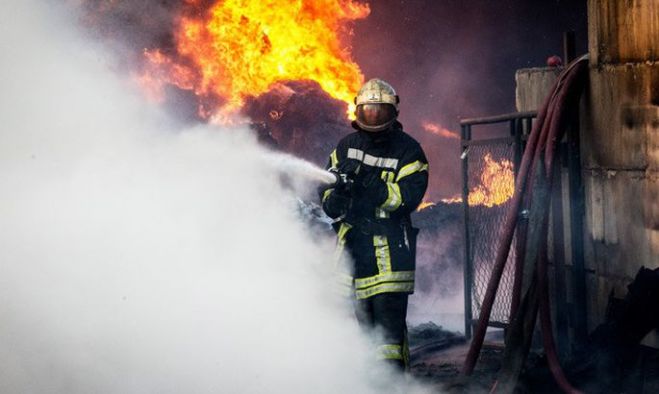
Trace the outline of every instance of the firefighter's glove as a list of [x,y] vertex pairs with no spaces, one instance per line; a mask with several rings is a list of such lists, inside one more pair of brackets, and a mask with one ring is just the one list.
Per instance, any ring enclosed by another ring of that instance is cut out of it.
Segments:
[[387,191],[387,186],[385,182],[379,175],[379,171],[373,168],[363,167],[359,174],[355,177],[354,184],[352,188],[352,194],[355,199],[359,200],[364,205],[371,207],[380,206],[386,197]]
[[347,213],[350,207],[351,199],[349,195],[342,194],[336,191],[336,188],[327,199],[324,203],[323,207],[328,215],[333,218],[336,218]]
[[324,211],[332,218],[336,218],[342,215],[345,215],[349,208],[351,200],[352,179],[345,174],[335,170],[329,170],[336,177],[336,181],[332,184],[324,187],[324,191],[321,191]]
[[352,188],[354,183],[352,174],[345,173],[337,171],[329,171],[335,175],[336,179],[335,183],[331,186],[334,188],[334,192],[340,195],[347,197],[351,195]]

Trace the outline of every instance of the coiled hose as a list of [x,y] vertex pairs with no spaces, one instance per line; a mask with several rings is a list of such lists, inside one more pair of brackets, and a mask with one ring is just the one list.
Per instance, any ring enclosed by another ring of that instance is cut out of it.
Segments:
[[[586,55],[569,64],[558,78],[550,94],[545,101],[534,124],[525,149],[519,169],[514,193],[499,242],[496,257],[481,309],[478,324],[462,369],[464,376],[472,373],[480,353],[494,302],[510,249],[514,233],[518,223],[518,216],[523,201],[530,201],[533,197],[532,187],[527,188],[531,183],[540,160],[544,160],[545,177],[548,181],[548,190],[551,191],[551,182],[557,147],[565,132],[570,118],[570,110],[577,105],[586,82],[588,67],[588,56]],[[558,385],[567,393],[580,393],[567,380],[559,363],[551,327],[548,286],[546,248],[539,248],[544,251],[539,255],[537,262],[540,296],[540,306],[539,311],[543,343],[552,374]],[[543,211],[543,233],[546,234],[549,211],[549,199],[545,196],[546,200],[541,204]],[[516,280],[512,294],[519,294],[522,280]],[[522,239],[526,239],[526,234],[517,234]],[[518,231],[523,232],[526,226],[520,226]],[[516,274],[522,274],[521,270],[516,269]],[[512,305],[512,310],[517,310],[516,305]],[[546,242],[546,235],[540,242]]]

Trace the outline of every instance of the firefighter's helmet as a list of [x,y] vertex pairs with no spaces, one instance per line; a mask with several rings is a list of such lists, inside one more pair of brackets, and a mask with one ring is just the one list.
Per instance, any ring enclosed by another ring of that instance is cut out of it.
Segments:
[[399,112],[398,109],[399,99],[393,87],[385,81],[378,79],[371,79],[362,86],[355,99],[356,109],[355,111],[356,121],[359,127],[367,131],[375,132],[387,129],[395,122]]

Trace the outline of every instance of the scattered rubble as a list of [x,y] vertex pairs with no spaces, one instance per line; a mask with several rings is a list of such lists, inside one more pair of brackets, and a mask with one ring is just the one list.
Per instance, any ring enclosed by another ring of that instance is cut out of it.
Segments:
[[441,326],[438,326],[432,322],[429,322],[410,328],[408,332],[408,338],[410,349],[411,364],[413,364],[415,360],[420,359],[424,356],[447,348],[459,344],[463,344],[467,341],[464,336],[460,334],[444,330]]

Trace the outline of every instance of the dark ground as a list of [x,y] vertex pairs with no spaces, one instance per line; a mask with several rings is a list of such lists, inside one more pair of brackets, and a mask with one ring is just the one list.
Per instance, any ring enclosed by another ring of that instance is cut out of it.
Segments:
[[[569,358],[560,361],[569,382],[584,393],[635,393],[642,394],[659,393],[659,350],[639,344],[641,340],[652,330],[656,330],[659,313],[656,300],[659,295],[659,270],[642,269],[633,283],[628,286],[629,292],[623,300],[611,297],[607,320],[593,331],[584,345],[573,351]],[[411,353],[411,375],[435,388],[439,393],[490,393],[496,381],[504,349],[504,336],[501,330],[489,332],[474,372],[468,379],[460,376],[460,370],[470,345],[463,336],[444,330],[430,322],[410,329],[409,333]],[[529,355],[515,390],[516,394],[538,394],[561,393],[552,376],[539,341],[534,341],[534,345]]]
[[[411,375],[443,393],[488,393],[490,388],[496,379],[496,374],[500,367],[500,360],[503,353],[502,336],[501,331],[489,333],[478,363],[471,378],[467,380],[461,378],[459,373],[468,350],[469,344],[462,335],[446,331],[430,322],[410,329]],[[419,328],[424,328],[427,328],[421,332],[427,335],[418,335]],[[422,336],[422,341],[417,337]]]
[[[467,379],[460,376],[460,370],[470,345],[460,336],[445,331],[439,337],[448,344],[431,352],[418,353],[413,346],[411,352],[411,375],[434,388],[440,393],[490,393],[496,381],[503,354],[503,344],[501,336],[490,336],[483,349],[473,374]],[[605,377],[598,370],[599,359],[581,355],[565,362],[564,369],[570,382],[584,393],[627,393],[650,394],[659,393],[659,351],[645,346],[639,346],[637,355],[625,368],[617,370]],[[536,348],[529,356],[526,368],[521,376],[515,394],[539,394],[562,393],[561,389],[556,385],[541,350]],[[619,374],[620,379],[613,383],[611,381]]]

